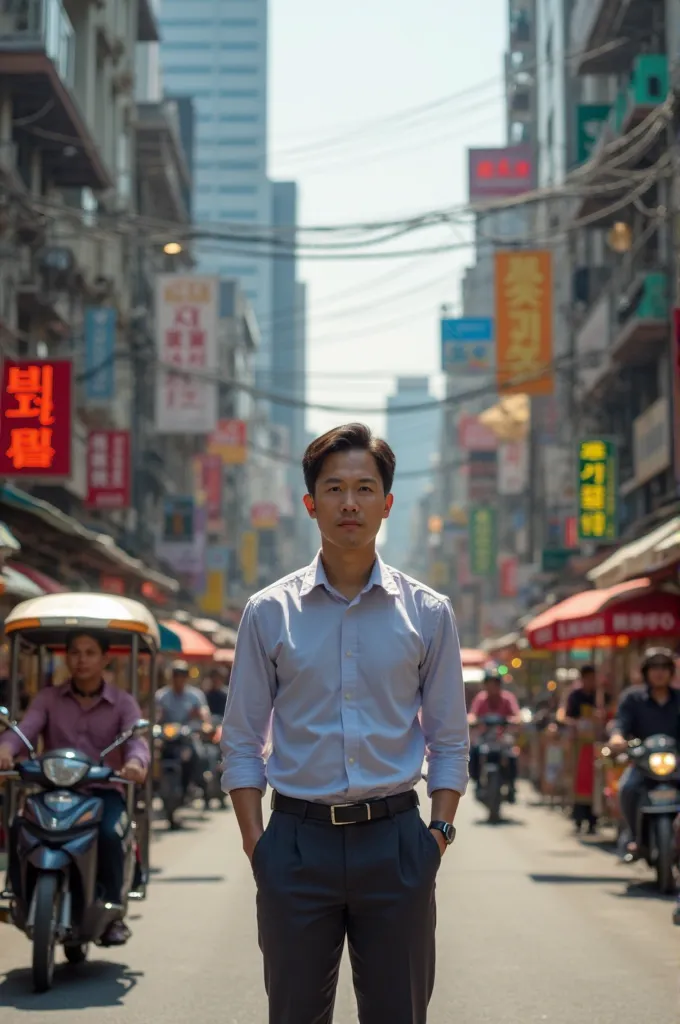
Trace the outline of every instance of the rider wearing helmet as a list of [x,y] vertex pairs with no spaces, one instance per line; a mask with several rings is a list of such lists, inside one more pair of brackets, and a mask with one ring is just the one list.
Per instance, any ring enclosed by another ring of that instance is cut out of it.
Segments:
[[[675,657],[669,648],[655,647],[645,651],[641,665],[644,684],[630,688],[621,697],[609,743],[612,753],[619,753],[627,750],[629,740],[636,739],[643,741],[656,734],[668,735],[680,742],[680,691],[673,689],[672,684],[676,671]],[[638,849],[632,840],[635,835],[638,804],[644,790],[644,778],[638,766],[631,762],[622,778],[619,790],[621,809],[627,825],[629,839],[625,860],[634,860]]]
[[[473,698],[468,717],[469,726],[473,727],[487,715],[497,715],[505,718],[512,724],[520,724],[520,709],[516,698],[512,693],[503,689],[503,681],[501,676],[495,672],[487,670],[482,684],[484,688]],[[472,742],[470,752],[470,775],[474,782],[479,782],[479,751],[477,742]],[[513,802],[515,797],[516,767],[516,759],[513,755],[510,759],[509,802]]]

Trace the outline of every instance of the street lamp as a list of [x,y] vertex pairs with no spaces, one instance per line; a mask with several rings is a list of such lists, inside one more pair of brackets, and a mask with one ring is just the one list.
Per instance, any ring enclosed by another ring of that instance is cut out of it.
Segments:
[[632,246],[632,232],[630,226],[622,221],[617,221],[611,228],[607,236],[607,241],[611,249],[615,252],[621,254],[629,252]]
[[164,253],[171,256],[178,255],[182,252],[182,245],[178,242],[169,242],[164,245]]

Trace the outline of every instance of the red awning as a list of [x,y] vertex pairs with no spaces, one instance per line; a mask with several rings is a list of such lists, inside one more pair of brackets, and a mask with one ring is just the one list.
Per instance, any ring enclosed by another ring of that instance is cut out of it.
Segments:
[[624,643],[629,639],[680,636],[680,595],[652,589],[650,579],[642,578],[623,583],[604,589],[581,592],[557,604],[531,621],[525,629],[530,645],[535,649],[562,649],[574,646],[594,646],[615,643],[620,637]]
[[161,623],[179,637],[181,645],[181,653],[189,661],[203,660],[213,660],[217,648],[213,643],[193,628],[173,620],[168,620]]
[[7,564],[40,587],[47,594],[67,593],[68,589],[46,574],[33,568],[13,560]]

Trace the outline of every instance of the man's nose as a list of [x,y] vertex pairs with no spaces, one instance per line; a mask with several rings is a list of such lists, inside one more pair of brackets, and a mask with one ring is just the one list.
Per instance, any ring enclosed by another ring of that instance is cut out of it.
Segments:
[[345,495],[342,505],[344,510],[353,511],[357,509],[358,505],[358,501],[357,497],[350,492]]

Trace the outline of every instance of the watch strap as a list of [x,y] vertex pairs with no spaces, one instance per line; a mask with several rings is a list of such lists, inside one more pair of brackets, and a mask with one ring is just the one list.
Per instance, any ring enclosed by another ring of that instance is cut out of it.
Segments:
[[428,827],[431,830],[436,830],[441,832],[449,845],[454,841],[456,834],[455,826],[451,823],[439,820],[432,820]]

